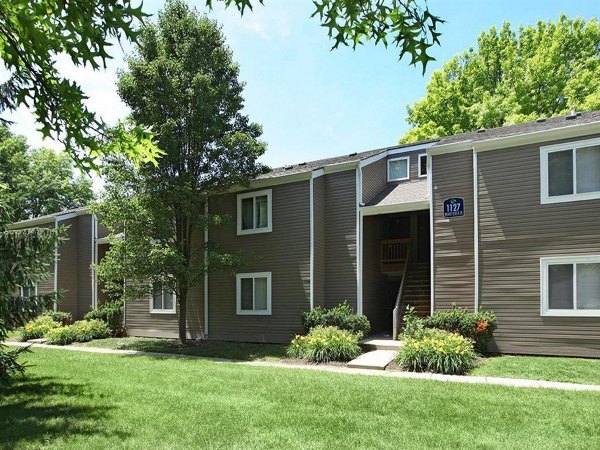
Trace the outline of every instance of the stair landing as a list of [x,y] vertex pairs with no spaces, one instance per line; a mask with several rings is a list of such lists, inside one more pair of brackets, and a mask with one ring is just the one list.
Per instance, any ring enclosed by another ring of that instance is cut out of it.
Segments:
[[378,370],[385,370],[386,366],[394,359],[398,352],[394,350],[373,350],[361,355],[347,364],[348,368],[354,368]]

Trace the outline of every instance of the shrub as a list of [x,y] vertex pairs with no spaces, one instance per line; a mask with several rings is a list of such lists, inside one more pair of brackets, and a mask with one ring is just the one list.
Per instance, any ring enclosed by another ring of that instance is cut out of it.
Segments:
[[20,340],[25,341],[32,339],[36,339],[44,337],[49,331],[56,328],[60,326],[57,322],[54,321],[51,317],[44,315],[38,317],[27,323],[24,327],[20,329]]
[[472,342],[468,339],[458,334],[436,329],[426,329],[417,337],[407,337],[401,350],[395,361],[410,370],[420,372],[433,372],[443,374],[466,374],[473,366],[475,355]]
[[438,329],[458,334],[473,341],[475,349],[481,353],[485,352],[487,345],[490,340],[497,325],[496,317],[494,313],[490,311],[469,312],[466,308],[460,308],[454,305],[451,311],[436,311],[432,317],[420,318],[415,315],[414,308],[408,307],[404,316],[404,333],[400,338],[410,337],[415,338],[419,337],[425,329]]
[[124,325],[124,308],[123,301],[115,300],[103,304],[97,308],[93,309],[84,316],[84,319],[89,320],[100,320],[107,324],[109,328],[111,337],[121,337],[126,335],[126,331]]
[[366,316],[355,314],[346,300],[342,303],[332,308],[322,308],[318,306],[311,311],[302,313],[302,322],[305,329],[308,332],[317,326],[328,327],[332,326],[340,329],[349,331],[356,334],[360,337],[366,336],[370,333],[371,327],[369,322]]
[[67,312],[59,311],[47,311],[43,315],[51,318],[57,323],[62,326],[71,325],[73,321],[71,313]]
[[452,310],[435,312],[433,316],[424,319],[424,326],[427,328],[435,328],[458,334],[473,341],[477,352],[485,352],[488,343],[491,339],[497,325],[496,317],[494,313],[490,311],[469,312],[466,308],[460,308],[453,304]]
[[109,330],[107,325],[103,322],[99,320],[84,320],[75,322],[73,325],[55,328],[49,331],[46,335],[47,341],[50,344],[61,345],[67,345],[76,342],[86,342],[95,339],[102,339],[109,336]]
[[359,336],[347,330],[343,330],[332,326],[316,326],[305,336],[296,336],[292,341],[287,350],[287,354],[292,357],[318,362],[342,361],[344,362],[355,358],[361,354],[361,349],[358,344]]

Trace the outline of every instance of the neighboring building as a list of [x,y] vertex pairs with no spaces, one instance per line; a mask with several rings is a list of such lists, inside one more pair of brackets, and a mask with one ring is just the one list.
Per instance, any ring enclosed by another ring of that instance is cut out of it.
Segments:
[[[210,211],[228,214],[235,220],[208,231],[208,238],[219,242],[225,251],[244,252],[249,262],[241,274],[209,273],[204,285],[191,292],[188,323],[190,336],[197,337],[202,328],[209,339],[284,343],[301,330],[300,313],[316,306],[333,306],[346,299],[359,312],[368,315],[375,332],[396,328],[405,305],[413,305],[421,315],[451,308],[454,303],[472,310],[485,309],[496,311],[499,323],[492,350],[507,353],[590,356],[600,356],[600,110],[406,145],[282,167],[256,179],[250,189],[221,195],[210,201]],[[79,316],[98,301],[97,281],[88,263],[99,259],[106,249],[105,232],[90,215],[59,215],[51,219],[60,223],[72,221],[71,238],[59,250],[53,287],[70,289],[61,307]],[[154,297],[126,304],[126,322],[131,335],[177,337],[177,304],[169,293],[155,293]],[[44,223],[41,218],[14,225],[22,227]]]

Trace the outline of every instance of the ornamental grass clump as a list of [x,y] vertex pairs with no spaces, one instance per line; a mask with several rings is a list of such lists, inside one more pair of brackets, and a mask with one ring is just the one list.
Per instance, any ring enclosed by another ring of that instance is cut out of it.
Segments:
[[298,335],[291,342],[287,350],[288,356],[296,358],[303,359],[319,363],[335,361],[346,362],[358,357],[361,353],[361,349],[358,343],[359,335],[331,326],[315,326],[307,335],[303,336]]
[[57,345],[68,345],[74,342],[87,342],[96,339],[103,339],[109,336],[110,331],[107,325],[103,322],[99,320],[82,320],[74,323],[73,325],[60,327],[50,330],[46,335],[47,343]]
[[60,324],[55,321],[50,316],[42,315],[32,320],[23,326],[20,330],[20,341],[26,341],[32,339],[38,339],[43,337],[51,330],[60,327]]
[[408,370],[419,372],[431,372],[443,374],[460,375],[464,374],[471,370],[476,356],[472,341],[458,334],[436,329],[425,329],[416,337],[406,337],[402,348],[395,361]]

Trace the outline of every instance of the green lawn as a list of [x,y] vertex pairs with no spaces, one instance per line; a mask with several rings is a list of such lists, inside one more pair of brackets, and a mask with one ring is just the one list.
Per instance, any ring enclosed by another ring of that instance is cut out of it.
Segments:
[[26,379],[0,391],[0,447],[8,449],[33,448],[127,448],[289,448],[530,448],[600,448],[600,393],[513,388],[498,386],[460,384],[326,373],[295,369],[279,369],[188,359],[176,359],[84,353],[37,348],[27,358],[31,365]]
[[254,360],[273,360],[285,357],[285,346],[276,344],[261,344],[215,341],[206,341],[198,343],[193,343],[183,346],[176,340],[168,339],[144,338],[111,338],[93,341],[78,345],[94,347],[164,353],[181,354],[206,357],[222,358],[249,361]]
[[470,375],[516,378],[568,382],[587,384],[600,384],[600,359],[594,359],[528,356],[500,356],[485,359],[472,371]]

